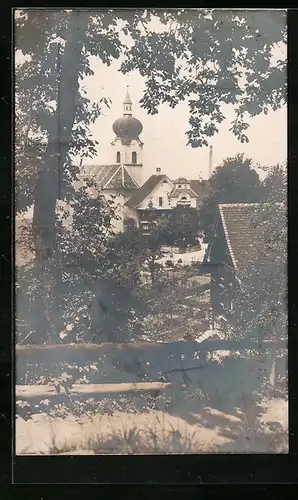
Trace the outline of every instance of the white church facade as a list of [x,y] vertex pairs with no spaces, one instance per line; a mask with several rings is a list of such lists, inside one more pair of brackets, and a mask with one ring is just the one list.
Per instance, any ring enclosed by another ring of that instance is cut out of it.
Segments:
[[110,158],[110,164],[104,165],[87,165],[83,167],[84,174],[92,177],[97,186],[97,195],[101,194],[106,197],[113,197],[117,210],[117,220],[113,221],[116,232],[123,232],[127,221],[133,221],[136,226],[142,225],[146,218],[145,214],[151,209],[157,212],[166,212],[180,205],[197,208],[206,188],[204,181],[190,181],[184,178],[180,178],[175,181],[171,180],[168,176],[162,173],[160,168],[153,168],[154,173],[147,179],[143,179],[143,148],[144,144],[139,137],[143,129],[142,123],[132,115],[132,102],[127,89],[123,105],[123,115],[114,122],[112,127],[116,137],[111,141]]

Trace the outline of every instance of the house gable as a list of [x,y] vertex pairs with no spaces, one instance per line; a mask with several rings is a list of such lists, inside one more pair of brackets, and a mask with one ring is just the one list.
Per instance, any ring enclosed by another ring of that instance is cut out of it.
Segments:
[[[173,183],[166,175],[162,174],[163,175],[152,175],[132,196],[126,203],[126,206],[136,209],[147,209],[150,202],[150,198],[152,198],[153,207],[156,203],[157,205],[153,208],[158,208],[158,203],[158,198],[166,196],[173,188]],[[163,208],[170,208],[167,198],[167,203]]]
[[204,259],[204,264],[206,270],[212,266],[226,265],[231,268],[234,268],[233,261],[227,241],[223,224],[222,219],[218,216],[213,229],[211,238],[206,251]]

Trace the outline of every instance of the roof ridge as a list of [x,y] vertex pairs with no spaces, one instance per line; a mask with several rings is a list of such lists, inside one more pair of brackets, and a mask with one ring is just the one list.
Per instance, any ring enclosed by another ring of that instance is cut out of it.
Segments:
[[117,166],[115,165],[109,165],[110,171],[103,175],[100,181],[101,183],[102,181],[102,189],[105,189],[106,185],[110,182],[111,182],[111,178],[112,180],[117,171],[118,173],[119,168],[116,168],[115,172],[112,174],[111,175],[112,166]]
[[231,243],[229,236],[229,234],[225,219],[224,215],[221,209],[223,208],[223,205],[219,205],[219,209],[223,227],[226,238],[227,243],[230,254],[235,270],[237,270],[237,264]]
[[132,196],[124,205],[131,206],[133,205],[133,208],[136,208],[147,199],[150,195],[163,180],[166,179],[173,184],[171,180],[166,174],[152,174],[139,189]]
[[231,207],[248,206],[253,206],[265,204],[267,203],[257,202],[251,202],[249,203],[226,203],[218,204],[219,207]]
[[140,188],[140,187],[136,181],[132,176],[128,170],[126,169],[125,165],[122,165],[122,166],[124,170],[124,171],[133,182],[138,189]]

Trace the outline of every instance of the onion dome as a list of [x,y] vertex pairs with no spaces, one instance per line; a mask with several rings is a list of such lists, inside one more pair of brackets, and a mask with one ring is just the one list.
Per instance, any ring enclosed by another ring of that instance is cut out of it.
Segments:
[[127,91],[125,98],[123,102],[123,116],[115,121],[112,126],[113,130],[117,137],[121,139],[122,144],[128,145],[133,140],[138,138],[142,131],[143,127],[141,122],[137,119],[132,116],[132,102],[127,89]]

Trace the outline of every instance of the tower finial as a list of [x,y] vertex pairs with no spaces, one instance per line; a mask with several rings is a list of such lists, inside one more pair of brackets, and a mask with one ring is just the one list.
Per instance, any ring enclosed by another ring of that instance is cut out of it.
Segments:
[[125,98],[123,102],[123,113],[126,115],[131,115],[132,113],[132,103],[128,90],[129,86],[127,84],[127,89]]

